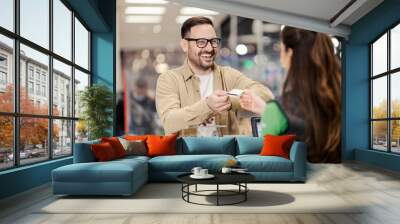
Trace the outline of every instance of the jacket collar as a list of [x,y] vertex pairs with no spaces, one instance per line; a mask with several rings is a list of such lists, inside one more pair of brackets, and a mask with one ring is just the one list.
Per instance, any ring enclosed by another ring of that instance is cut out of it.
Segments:
[[[193,77],[195,75],[191,68],[190,67],[188,63],[188,58],[186,58],[183,66],[183,72],[184,80],[186,81]],[[215,74],[219,74],[220,70],[219,66],[214,62],[213,65],[213,73]]]

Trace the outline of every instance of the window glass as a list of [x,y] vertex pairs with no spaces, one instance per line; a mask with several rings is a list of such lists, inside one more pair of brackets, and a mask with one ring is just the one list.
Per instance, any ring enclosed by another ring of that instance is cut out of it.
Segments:
[[36,1],[28,0],[20,0],[20,32],[22,36],[31,41],[43,47],[48,49],[49,45],[49,0],[34,0]]
[[400,153],[400,120],[395,120],[391,121],[391,143],[391,152]]
[[40,161],[49,159],[48,146],[48,119],[40,118],[21,117],[20,120],[20,163],[23,164],[34,163]]
[[83,90],[89,85],[89,75],[80,71],[81,70],[75,69],[75,117],[80,117],[81,112],[80,101],[80,95]]
[[1,116],[0,114],[0,127],[1,125],[0,132],[0,170],[8,168],[13,166],[14,162],[14,155],[13,150],[14,146],[13,141],[14,134],[13,129],[14,131],[13,121],[13,117],[9,116]]
[[71,43],[72,35],[72,22],[71,20],[72,16],[72,12],[59,0],[53,0],[53,38],[53,51],[71,61],[71,51],[72,41]]
[[393,74],[391,74],[391,117],[398,118],[400,118],[400,76],[400,72]]
[[59,61],[54,59],[53,62],[53,115],[65,117],[72,117],[72,90],[71,85],[72,83],[71,66],[65,64]]
[[[22,44],[21,43],[20,64],[20,107],[21,113],[29,114],[33,114],[48,115],[48,106],[49,102],[48,93],[48,56],[33,49]],[[29,69],[25,68],[32,68],[35,72],[35,76],[34,83],[35,89],[34,94],[30,94],[28,88],[27,84]],[[31,103],[31,99],[37,103],[35,104]],[[46,78],[44,81],[42,77]]]
[[0,34],[0,112],[14,112],[14,83],[13,62],[13,43],[12,39],[6,37]]
[[64,120],[56,119],[58,120],[53,120],[53,136],[52,134],[53,140],[53,157],[59,157],[69,155],[73,154],[72,153],[72,121],[70,120]]
[[89,33],[79,20],[75,17],[75,63],[86,69],[89,69]]
[[87,141],[88,139],[88,130],[86,122],[83,120],[77,120],[79,121],[75,121],[75,142],[80,142]]
[[1,0],[0,3],[0,26],[7,29],[11,31],[14,31],[14,25],[13,21],[14,15],[14,5],[13,7],[14,1],[12,0]]
[[372,90],[373,100],[372,98],[373,104],[373,114],[372,118],[387,118],[387,77],[385,76],[373,80],[373,86]]
[[391,30],[391,45],[390,49],[391,55],[391,69],[399,68],[400,66],[400,24]]
[[381,37],[374,43],[373,44],[372,48],[373,52],[372,63],[373,76],[380,74],[387,71],[387,34],[386,34]]
[[373,121],[372,124],[372,131],[373,149],[384,151],[387,151],[387,121]]

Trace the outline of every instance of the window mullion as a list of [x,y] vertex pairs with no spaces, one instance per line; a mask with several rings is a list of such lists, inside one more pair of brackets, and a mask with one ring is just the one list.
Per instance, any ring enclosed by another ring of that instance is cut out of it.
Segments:
[[[71,36],[72,34],[71,42],[72,50],[71,48],[72,62],[73,64],[71,74],[71,90],[72,94],[71,96],[72,100],[71,111],[71,117],[75,118],[75,19],[74,21],[75,16],[75,12],[73,10],[72,12],[71,21],[72,25],[72,29]],[[75,132],[76,121],[74,119],[71,123],[72,127],[71,138],[71,145],[72,155],[74,154]]]
[[[20,99],[20,46],[20,42],[18,38],[14,38],[14,62],[13,64],[14,78],[14,131],[14,136],[13,134],[14,142],[14,166],[20,166],[20,156],[19,152],[20,146],[19,148],[20,142],[20,118],[15,115],[20,113],[20,104],[19,106]],[[14,0],[14,29],[17,35],[19,35],[20,27],[20,17],[19,13],[20,5],[20,0]]]
[[[50,118],[49,120],[48,118],[48,145],[49,159],[53,159],[53,118],[52,120],[53,112],[53,91],[52,93],[53,87],[53,59],[52,55],[49,55],[49,62],[48,81],[49,85],[48,86],[49,109],[48,111]],[[50,52],[53,52],[53,0],[49,0],[49,48]]]

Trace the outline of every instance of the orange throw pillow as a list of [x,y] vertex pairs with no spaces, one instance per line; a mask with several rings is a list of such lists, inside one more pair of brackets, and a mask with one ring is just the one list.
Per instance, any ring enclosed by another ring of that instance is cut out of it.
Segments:
[[285,135],[279,136],[269,135],[265,135],[264,137],[264,141],[262,151],[261,149],[260,155],[265,156],[279,156],[288,159],[290,158],[290,149],[294,141],[296,136],[294,135]]
[[108,142],[112,147],[117,157],[118,158],[125,157],[126,155],[126,151],[123,147],[118,138],[119,137],[103,137],[101,140],[101,142]]
[[146,141],[148,149],[148,156],[155,157],[153,156],[170,155],[175,155],[176,153],[176,140],[178,135],[176,134],[171,134],[173,135],[163,136],[149,135]]
[[109,161],[117,158],[117,157],[113,148],[111,144],[107,142],[103,142],[98,144],[93,144],[91,145],[91,149],[97,161],[103,162],[104,161]]
[[124,137],[126,140],[135,141],[139,140],[145,142],[148,136],[148,135],[137,136],[133,135],[128,135]]

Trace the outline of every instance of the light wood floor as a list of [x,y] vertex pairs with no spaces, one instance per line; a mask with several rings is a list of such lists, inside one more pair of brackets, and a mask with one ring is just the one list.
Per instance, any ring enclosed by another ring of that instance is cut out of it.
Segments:
[[347,162],[342,164],[314,164],[309,167],[308,183],[316,183],[335,193],[349,203],[361,201],[368,205],[363,208],[361,213],[351,214],[41,214],[33,213],[37,208],[55,200],[49,185],[45,185],[25,193],[0,201],[0,223],[10,224],[15,223],[40,224],[61,223],[77,223],[90,224],[94,223],[115,224],[187,224],[219,224],[223,223],[232,224],[244,223],[248,224],[265,223],[271,224],[280,223],[302,223],[306,224],[321,223],[359,223],[400,224],[400,174],[391,172],[357,163]]

